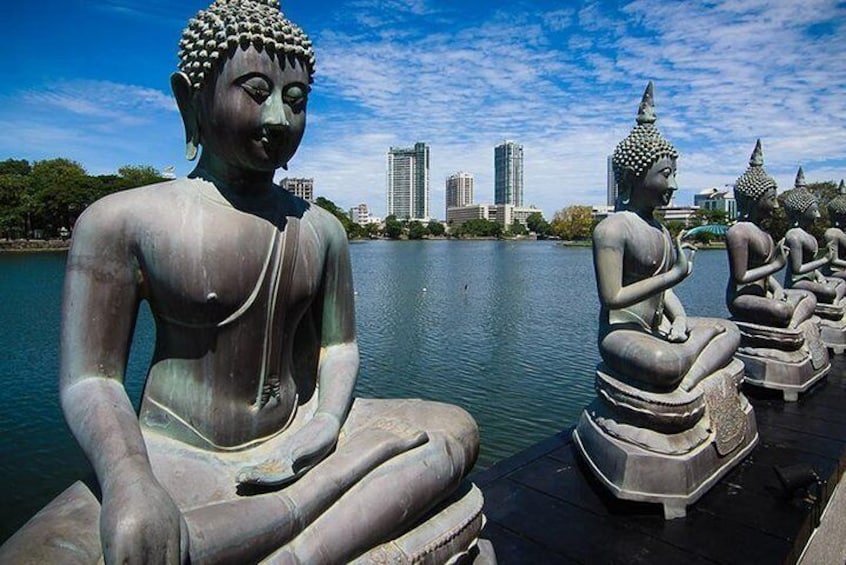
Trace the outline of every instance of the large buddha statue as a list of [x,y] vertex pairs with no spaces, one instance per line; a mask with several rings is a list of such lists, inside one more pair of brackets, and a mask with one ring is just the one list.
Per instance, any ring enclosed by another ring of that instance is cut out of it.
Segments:
[[598,224],[593,236],[594,264],[601,307],[598,342],[602,361],[596,372],[597,399],[584,411],[573,437],[594,473],[618,498],[663,503],[666,518],[684,516],[686,508],[752,449],[758,437],[753,410],[738,389],[743,376],[743,364],[733,358],[741,337],[735,325],[725,320],[689,317],[672,289],[691,273],[692,259],[679,237],[675,241],[654,215],[656,207],[667,205],[677,187],[675,178],[678,152],[657,130],[653,101],[653,86],[650,81],[641,103],[635,128],[614,150],[613,165],[620,194],[617,212]]
[[820,340],[818,318],[813,315],[818,301],[810,291],[794,289],[785,290],[774,276],[787,262],[788,250],[783,241],[775,244],[772,238],[761,226],[778,206],[776,182],[765,172],[761,142],[757,140],[747,169],[735,182],[735,196],[738,207],[738,220],[728,231],[726,238],[730,272],[726,295],[727,306],[741,332],[741,344],[736,356],[746,364],[746,382],[759,386],[781,390],[786,400],[797,400],[799,392],[805,390],[827,373],[830,366],[827,351]]
[[[246,563],[266,559],[271,563],[444,562],[471,551],[482,525],[480,491],[462,481],[476,460],[480,440],[474,418],[456,406],[418,400],[371,400],[352,397],[359,367],[349,253],[344,229],[332,215],[274,185],[272,176],[294,156],[303,135],[315,61],[311,42],[300,28],[283,17],[276,0],[218,0],[191,20],[180,42],[180,68],[171,81],[186,132],[188,158],[200,157],[189,177],[118,193],[90,205],[77,223],[68,259],[63,312],[60,390],[66,421],[93,465],[103,495],[99,504],[79,486],[8,543],[1,554],[13,562],[64,562],[84,552],[107,563]],[[124,370],[140,303],[148,300],[157,326],[155,352],[147,374],[140,414],[136,414],[124,388]],[[61,521],[67,501],[88,511],[69,523]]]
[[823,343],[841,353],[846,347],[846,280],[836,277],[826,277],[822,270],[834,257],[835,250],[828,246],[821,252],[816,238],[806,230],[820,217],[818,198],[807,189],[803,170],[800,166],[796,176],[795,187],[784,195],[784,201],[790,225],[784,239],[790,251],[785,274],[785,287],[811,291],[817,298],[817,306],[815,312],[821,319],[820,327]]
[[841,180],[838,189],[838,195],[827,203],[828,214],[831,226],[826,231],[824,235],[826,246],[831,250],[829,263],[823,267],[823,273],[829,277],[834,277],[846,280],[846,234],[843,230],[846,225],[846,181]]

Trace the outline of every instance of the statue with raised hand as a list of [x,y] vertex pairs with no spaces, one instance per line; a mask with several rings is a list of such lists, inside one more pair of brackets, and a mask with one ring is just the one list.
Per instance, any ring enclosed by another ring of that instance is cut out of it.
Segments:
[[728,230],[726,241],[729,259],[730,275],[727,290],[727,307],[736,320],[783,328],[795,328],[813,315],[817,303],[811,292],[784,289],[773,275],[785,267],[789,250],[782,240],[775,244],[769,233],[761,227],[778,207],[776,182],[765,172],[761,141],[757,140],[746,171],[735,182],[735,198],[738,205],[738,221]]
[[[478,455],[479,437],[474,418],[456,406],[417,400],[371,400],[352,397],[359,368],[350,259],[345,231],[334,216],[273,184],[274,172],[294,157],[304,133],[315,60],[311,42],[302,30],[282,15],[277,0],[218,0],[191,20],[180,41],[180,70],[170,79],[185,128],[188,159],[200,158],[189,177],[118,193],[90,205],[77,223],[67,266],[62,332],[61,398],[66,420],[92,464],[103,493],[99,529],[105,563],[254,562],[264,558],[281,563],[341,563],[357,558],[369,561],[431,559],[446,561],[471,551],[482,525],[481,494],[472,485],[459,486]],[[139,303],[148,300],[156,323],[155,351],[147,375],[140,412],[137,416],[122,384]]]
[[808,190],[802,167],[797,172],[794,188],[785,194],[784,199],[790,226],[785,236],[785,242],[790,251],[785,277],[785,287],[807,290],[813,293],[820,304],[835,304],[840,302],[846,294],[846,281],[839,278],[826,278],[820,270],[829,263],[833,257],[832,249],[827,246],[821,254],[816,238],[806,230],[820,217],[818,198]]
[[620,195],[616,213],[599,223],[593,234],[594,263],[600,306],[598,345],[603,362],[597,367],[595,381],[597,399],[585,409],[574,433],[576,445],[599,480],[618,498],[661,503],[667,519],[685,516],[687,506],[698,499],[719,478],[751,450],[757,440],[754,412],[737,388],[743,377],[743,364],[733,358],[741,336],[734,324],[726,320],[688,317],[681,302],[672,289],[691,273],[693,254],[682,241],[683,232],[674,240],[655,216],[657,207],[669,205],[676,183],[677,150],[657,131],[652,85],[650,81],[641,102],[635,128],[614,150],[613,165]]
[[823,269],[826,276],[835,277],[846,280],[846,234],[843,230],[846,225],[846,181],[841,179],[838,189],[838,195],[827,204],[828,213],[831,226],[826,230],[824,237],[827,247],[830,251],[829,263]]
[[776,243],[762,227],[778,206],[776,182],[765,172],[762,146],[759,138],[752,153],[748,168],[735,182],[735,193],[739,214],[738,220],[728,231],[726,238],[730,274],[726,292],[727,306],[741,332],[741,346],[736,356],[746,364],[746,383],[782,391],[785,400],[796,401],[799,394],[825,375],[830,367],[828,353],[821,339],[818,318],[814,315],[818,306],[816,297],[808,290],[783,288],[773,275],[796,258],[783,240]]

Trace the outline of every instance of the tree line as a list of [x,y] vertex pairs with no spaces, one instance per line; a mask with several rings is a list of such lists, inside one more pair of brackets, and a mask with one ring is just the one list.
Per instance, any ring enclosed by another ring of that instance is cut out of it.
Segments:
[[163,181],[161,174],[154,167],[127,165],[119,168],[117,174],[103,175],[89,175],[80,164],[66,158],[57,158],[32,162],[22,159],[8,159],[0,162],[0,238],[10,239],[39,238],[47,239],[58,237],[66,230],[70,230],[78,217],[84,209],[99,198],[118,191]]

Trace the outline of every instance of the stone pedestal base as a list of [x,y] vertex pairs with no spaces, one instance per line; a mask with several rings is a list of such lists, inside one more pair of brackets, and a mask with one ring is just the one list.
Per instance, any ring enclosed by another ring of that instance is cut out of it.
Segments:
[[836,305],[824,304],[818,304],[814,312],[820,317],[820,332],[823,343],[829,348],[833,350],[835,354],[842,354],[846,349],[846,316],[843,315],[846,310],[846,298]]
[[[745,364],[745,382],[751,385],[782,391],[785,401],[797,401],[799,395],[828,373],[831,364],[825,345],[821,339],[818,325],[821,321],[815,317],[801,324],[797,329],[779,329],[742,322],[735,322],[741,331],[741,346],[734,356]],[[793,348],[793,343],[800,343],[799,348]],[[795,341],[799,335],[803,338],[800,342]]]
[[[608,432],[623,424],[609,425],[606,419],[609,413],[601,398],[595,400],[583,413],[573,435],[576,446],[597,478],[618,498],[663,504],[666,520],[686,516],[686,507],[694,503],[714,484],[753,449],[759,438],[753,408],[738,390],[738,384],[743,375],[737,371],[739,363],[735,361],[728,367],[704,379],[697,388],[702,387],[708,408],[702,419],[695,427],[703,427],[708,437],[689,452],[674,454],[649,449],[647,440],[634,444]],[[641,438],[665,436],[660,443],[666,445],[678,445],[673,436],[679,434],[645,430]]]

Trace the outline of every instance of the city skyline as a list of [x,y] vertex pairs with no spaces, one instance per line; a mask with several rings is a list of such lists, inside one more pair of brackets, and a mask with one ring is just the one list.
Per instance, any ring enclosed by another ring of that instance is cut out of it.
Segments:
[[[633,126],[640,95],[649,79],[655,80],[658,127],[680,151],[678,200],[688,202],[702,189],[730,184],[744,171],[756,138],[762,137],[766,167],[783,190],[791,187],[797,166],[803,164],[809,183],[846,177],[846,64],[846,44],[838,39],[846,29],[846,5],[836,0],[730,2],[649,0],[615,3],[579,0],[566,6],[550,1],[454,4],[438,0],[398,0],[387,5],[373,0],[331,0],[320,4],[283,0],[283,12],[307,31],[315,43],[317,71],[309,104],[309,123],[301,150],[278,177],[313,177],[320,193],[346,209],[362,201],[374,203],[372,213],[384,215],[384,148],[423,138],[430,144],[433,178],[440,179],[457,170],[473,171],[478,191],[494,187],[491,147],[503,139],[518,139],[525,149],[525,183],[531,201],[549,214],[575,202],[598,204],[606,200],[606,157]],[[159,0],[107,0],[95,3],[11,3],[0,26],[7,39],[0,48],[6,79],[0,89],[0,128],[9,133],[0,139],[0,158],[38,159],[65,157],[78,161],[92,174],[112,173],[124,164],[144,164],[186,175],[193,165],[182,158],[184,133],[169,88],[169,75],[176,70],[177,41],[188,19],[209,2],[196,0],[175,4]],[[432,186],[430,211],[444,210],[444,184]]]

